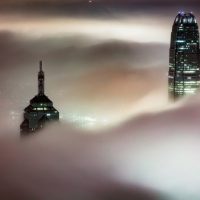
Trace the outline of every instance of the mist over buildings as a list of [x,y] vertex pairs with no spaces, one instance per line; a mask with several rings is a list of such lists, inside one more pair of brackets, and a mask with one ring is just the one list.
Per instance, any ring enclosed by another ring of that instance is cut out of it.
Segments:
[[[168,57],[171,28],[176,12],[183,9],[198,11],[198,2],[181,7],[168,1],[158,1],[159,9],[155,6],[142,6],[132,1],[131,7],[124,4],[102,3],[100,8],[96,7],[79,8],[78,4],[67,7],[68,1],[45,2],[11,1],[1,1],[0,28],[0,62],[1,66],[0,81],[0,118],[1,136],[0,145],[1,160],[0,169],[1,183],[0,197],[6,199],[53,199],[93,200],[150,199],[195,200],[200,198],[198,189],[200,184],[198,176],[200,166],[199,159],[199,96],[171,105],[168,101],[167,86]],[[30,137],[26,140],[19,140],[19,125],[22,119],[23,109],[37,92],[37,82],[38,62],[43,59],[46,78],[46,94],[52,99],[62,118],[60,126],[53,125],[34,137]],[[147,5],[147,1],[143,1]]]
[[[167,93],[164,92],[167,86],[167,82],[165,78],[167,73],[168,51],[167,40],[162,39],[167,37],[166,29],[161,28],[156,22],[150,30],[151,34],[145,37],[145,32],[150,26],[144,19],[140,19],[140,24],[134,19],[127,17],[121,21],[110,19],[107,21],[99,19],[92,19],[85,18],[81,19],[73,17],[58,17],[52,18],[32,16],[27,15],[27,19],[22,16],[6,16],[2,15],[0,20],[2,23],[0,37],[0,43],[2,48],[0,53],[2,67],[1,76],[1,96],[9,105],[5,106],[5,111],[2,111],[2,118],[12,116],[15,130],[21,118],[20,114],[29,99],[35,95],[37,87],[36,82],[36,76],[38,69],[38,60],[43,60],[46,74],[46,92],[53,100],[60,111],[65,121],[70,121],[71,118],[80,118],[79,121],[83,121],[85,117],[94,119],[100,127],[103,124],[114,124],[124,120],[134,114],[134,110],[137,106],[137,112],[155,108],[152,98],[159,98],[161,103],[160,106],[166,105],[167,99]],[[154,29],[158,26],[157,31],[157,36],[154,36]],[[136,27],[132,29],[130,25],[132,22]],[[146,105],[145,98],[151,99]],[[113,22],[113,26],[108,25]],[[12,75],[12,79],[8,78]]]

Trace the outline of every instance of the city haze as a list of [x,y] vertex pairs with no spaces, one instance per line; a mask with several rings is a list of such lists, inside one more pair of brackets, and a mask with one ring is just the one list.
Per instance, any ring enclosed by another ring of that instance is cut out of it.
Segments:
[[[1,134],[0,147],[1,159],[0,170],[1,182],[0,198],[13,200],[24,199],[64,200],[68,199],[79,200],[99,200],[149,199],[196,200],[200,199],[199,190],[200,181],[198,175],[200,166],[199,159],[199,126],[200,112],[199,95],[189,98],[185,98],[178,102],[171,104],[168,99],[168,86],[169,50],[172,25],[179,10],[193,11],[199,23],[200,17],[198,12],[199,6],[197,1],[155,1],[118,1],[105,2],[95,1],[91,4],[87,1],[82,2],[62,1],[1,1],[0,6],[1,11],[0,18],[0,62],[1,66],[0,81],[0,104],[1,108],[0,119]],[[45,93],[53,101],[61,116],[61,123],[47,128],[36,135],[20,140],[19,135],[19,127],[23,117],[23,109],[29,104],[29,100],[37,94],[37,76],[40,60],[43,60],[43,67],[45,74]]]

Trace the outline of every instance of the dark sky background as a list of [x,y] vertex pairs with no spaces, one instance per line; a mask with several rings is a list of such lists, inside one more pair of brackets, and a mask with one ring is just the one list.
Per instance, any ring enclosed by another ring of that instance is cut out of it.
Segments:
[[[199,4],[197,0],[192,0],[189,2],[185,0],[178,0],[175,2],[171,0],[167,1],[168,0],[97,0],[94,2],[101,3],[112,3],[114,4],[119,3],[123,4],[128,3],[138,3],[136,4],[143,3],[156,3],[157,5],[162,4],[182,4],[186,3],[191,5],[193,3]],[[1,3],[2,5],[11,4],[20,4],[37,3],[43,3],[47,4],[54,3],[62,4],[73,3],[88,3],[88,1],[86,0],[47,0],[11,0],[2,0]]]
[[[13,200],[23,199],[64,200],[68,199],[77,200],[114,200],[145,199],[200,200],[199,189],[200,182],[198,174],[200,168],[199,157],[199,126],[200,112],[199,95],[173,104],[168,101],[167,80],[170,35],[173,22],[179,10],[193,11],[199,23],[199,1],[137,0],[130,1],[95,1],[91,4],[87,1],[7,1],[0,1],[0,105],[1,109],[0,116],[0,153],[1,157],[0,170],[0,199]],[[37,94],[37,78],[38,66],[41,59],[43,60],[46,79],[46,93],[59,111],[61,116],[61,122],[59,126],[53,125],[36,136],[26,140],[19,140],[19,126],[22,121],[23,109],[28,105],[29,100]]]

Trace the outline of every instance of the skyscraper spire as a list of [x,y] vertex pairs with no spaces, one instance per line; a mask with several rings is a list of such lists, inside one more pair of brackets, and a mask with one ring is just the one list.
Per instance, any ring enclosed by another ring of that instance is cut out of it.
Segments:
[[39,65],[38,80],[38,93],[34,98],[30,100],[30,105],[24,109],[24,120],[20,126],[21,137],[22,136],[32,134],[33,134],[41,129],[48,123],[52,121],[53,122],[54,120],[54,122],[59,120],[59,112],[53,107],[53,103],[44,93],[44,73],[42,67],[42,62],[41,60]]
[[42,61],[40,61],[40,71],[42,71]]
[[38,95],[44,95],[44,79],[45,81],[44,73],[42,69],[42,61],[40,61],[40,70],[38,74]]

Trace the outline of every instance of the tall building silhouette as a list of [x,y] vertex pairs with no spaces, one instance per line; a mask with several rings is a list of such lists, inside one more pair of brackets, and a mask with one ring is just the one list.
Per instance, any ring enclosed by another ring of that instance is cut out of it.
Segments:
[[45,85],[44,80],[45,82],[45,76],[42,67],[42,61],[40,61],[40,70],[38,74],[38,93],[34,98],[30,100],[30,105],[24,109],[24,120],[22,124],[20,125],[20,129],[21,135],[24,135],[31,134],[39,130],[44,127],[44,125],[48,122],[54,121],[58,121],[59,119],[59,113],[53,106],[53,102],[45,95],[44,91]]
[[175,19],[172,30],[171,36],[170,59],[169,78],[168,76],[169,95],[172,100],[176,100],[183,96],[187,95],[191,95],[196,93],[200,86],[200,59],[199,54],[200,56],[199,43],[199,34],[198,25],[195,16],[191,13],[179,12]]

